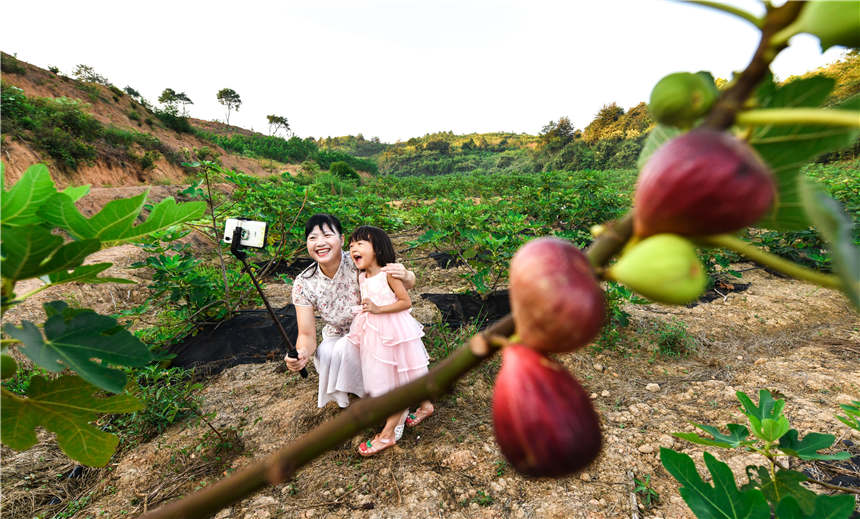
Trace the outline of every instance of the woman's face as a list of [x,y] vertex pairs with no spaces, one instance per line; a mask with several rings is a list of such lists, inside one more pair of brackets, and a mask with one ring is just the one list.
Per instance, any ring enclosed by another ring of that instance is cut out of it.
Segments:
[[344,241],[344,237],[335,230],[326,225],[314,227],[307,237],[306,243],[308,253],[313,260],[319,263],[324,264],[330,263],[335,258],[340,259]]

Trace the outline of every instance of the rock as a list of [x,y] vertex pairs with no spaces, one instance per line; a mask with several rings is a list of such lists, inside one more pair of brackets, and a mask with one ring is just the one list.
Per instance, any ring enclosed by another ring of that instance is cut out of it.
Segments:
[[610,396],[610,392],[608,390],[604,390],[601,392],[601,396],[604,397],[608,397]]
[[586,482],[588,482],[592,480],[591,475],[587,472],[582,472],[579,477],[580,480]]
[[462,470],[474,466],[477,461],[477,456],[469,450],[458,450],[449,455],[442,461],[442,465],[452,470]]
[[643,444],[638,447],[638,451],[645,454],[650,454],[654,452],[654,447],[650,444],[645,443],[647,444]]
[[646,385],[646,391],[653,392],[651,393],[657,392],[661,389],[660,388],[659,384],[655,383],[650,383]]
[[591,393],[589,396],[590,399],[596,399],[598,397],[597,393]]
[[593,366],[594,370],[602,372],[604,370],[604,366],[600,363],[594,363]]

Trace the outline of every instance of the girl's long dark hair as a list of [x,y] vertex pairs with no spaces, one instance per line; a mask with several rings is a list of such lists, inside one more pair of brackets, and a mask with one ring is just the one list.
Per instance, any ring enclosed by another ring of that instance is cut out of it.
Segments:
[[[305,240],[315,227],[319,227],[322,232],[327,227],[341,235],[343,235],[341,223],[335,216],[325,213],[319,213],[311,216],[307,221],[305,225]],[[318,263],[314,262],[299,275],[308,278],[313,277],[317,270]]]
[[381,267],[395,262],[396,257],[392,241],[386,233],[380,228],[372,226],[360,226],[354,230],[349,238],[348,243],[356,241],[367,241],[371,243],[376,257],[377,264]]

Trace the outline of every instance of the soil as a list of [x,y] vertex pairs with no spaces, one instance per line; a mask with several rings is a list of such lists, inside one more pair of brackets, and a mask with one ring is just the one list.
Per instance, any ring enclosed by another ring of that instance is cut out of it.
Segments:
[[[676,483],[659,464],[659,447],[670,447],[692,455],[703,472],[702,449],[671,437],[672,432],[694,431],[693,422],[721,426],[739,421],[735,390],[754,395],[763,387],[786,399],[786,416],[801,433],[828,432],[837,436],[837,444],[857,455],[860,435],[834,419],[840,405],[860,398],[860,320],[840,293],[775,276],[750,264],[739,264],[747,288],[688,308],[655,304],[627,306],[632,322],[622,333],[622,346],[603,351],[591,348],[557,357],[585,384],[601,417],[605,446],[598,460],[582,473],[562,479],[530,479],[519,476],[507,465],[494,442],[490,405],[498,358],[487,362],[459,381],[453,392],[436,402],[436,413],[385,453],[367,459],[357,455],[356,446],[375,432],[370,429],[308,464],[289,484],[267,488],[216,515],[220,518],[329,517],[510,517],[603,518],[632,517],[636,505],[641,518],[693,518],[679,496]],[[74,517],[132,516],[214,481],[287,444],[338,412],[337,407],[316,408],[316,372],[311,368],[307,381],[284,371],[282,362],[238,365],[204,381],[203,413],[213,413],[212,425],[224,434],[235,433],[232,450],[214,452],[212,431],[203,423],[188,422],[172,427],[152,441],[118,454],[106,469],[84,469],[82,478],[68,478],[74,467],[56,448],[50,434],[41,433],[37,448],[19,454],[3,447],[3,518],[52,515],[88,495],[85,505]],[[7,314],[9,322],[41,319],[40,303],[62,297],[107,313],[134,306],[147,296],[143,285],[71,286],[58,293],[46,289]],[[419,260],[402,259],[420,280],[414,292],[464,292],[461,268],[442,269],[422,251],[410,251]],[[660,324],[683,322],[696,349],[685,356],[657,355],[654,346]],[[134,246],[123,246],[99,252],[92,261],[113,261],[109,273],[145,282],[146,271],[127,268],[144,254]],[[744,466],[757,462],[755,455],[733,451],[713,452],[732,467],[739,481],[745,481]],[[647,510],[633,493],[633,478],[648,478],[661,500]],[[415,297],[413,315],[432,327],[442,318],[431,302]],[[289,286],[270,278],[265,289],[273,307],[289,304]],[[821,480],[839,475],[819,463],[801,466]],[[856,469],[842,471],[857,479]]]

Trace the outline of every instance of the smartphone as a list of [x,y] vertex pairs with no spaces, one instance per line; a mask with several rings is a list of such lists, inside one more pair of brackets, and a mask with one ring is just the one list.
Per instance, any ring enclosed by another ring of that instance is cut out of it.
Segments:
[[234,231],[237,227],[241,227],[241,238],[240,245],[253,248],[261,248],[265,247],[267,234],[267,222],[249,220],[237,218],[231,218],[226,220],[223,241],[227,243],[232,243]]

